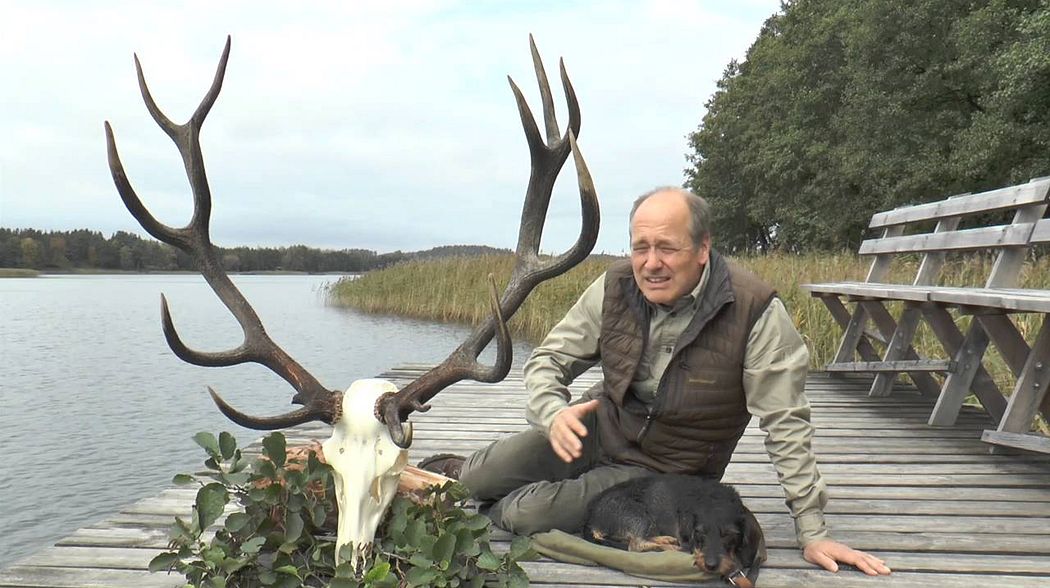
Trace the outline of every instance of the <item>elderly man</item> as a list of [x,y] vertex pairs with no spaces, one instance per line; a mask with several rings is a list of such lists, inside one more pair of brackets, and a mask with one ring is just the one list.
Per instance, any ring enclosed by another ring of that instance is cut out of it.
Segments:
[[[659,472],[688,473],[720,479],[752,414],[766,433],[766,447],[783,486],[805,560],[837,572],[837,562],[848,563],[873,576],[891,572],[882,560],[830,539],[823,516],[827,495],[811,449],[810,407],[803,391],[809,353],[775,291],[753,274],[720,256],[710,245],[709,208],[704,199],[678,188],[664,187],[638,197],[630,216],[631,262],[616,262],[587,289],[529,359],[523,371],[530,396],[526,415],[533,429],[500,440],[464,460],[445,455],[421,465],[457,476],[479,499],[496,501],[488,514],[500,526],[523,535],[557,528],[572,533],[582,527],[589,499],[618,482]],[[568,384],[600,360],[605,378],[602,384],[571,405]]]

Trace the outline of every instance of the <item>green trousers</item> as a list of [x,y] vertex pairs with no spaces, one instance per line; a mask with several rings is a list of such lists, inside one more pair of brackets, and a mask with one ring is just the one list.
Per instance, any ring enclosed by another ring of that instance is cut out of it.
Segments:
[[556,529],[570,533],[578,532],[583,526],[590,500],[605,489],[623,481],[653,474],[652,470],[639,466],[614,464],[602,459],[597,436],[595,414],[591,413],[583,420],[589,434],[583,438],[583,455],[571,463],[564,463],[554,452],[547,438],[541,433],[532,429],[503,438],[468,457],[459,479],[471,492],[475,499],[494,502],[487,514],[499,526],[516,534],[527,535]]

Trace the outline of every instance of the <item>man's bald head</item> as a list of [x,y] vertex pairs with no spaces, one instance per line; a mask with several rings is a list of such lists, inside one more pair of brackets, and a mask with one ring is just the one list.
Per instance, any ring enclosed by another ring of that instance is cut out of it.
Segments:
[[633,220],[636,212],[640,205],[653,196],[659,194],[671,193],[676,194],[683,198],[689,210],[689,221],[690,237],[694,246],[699,247],[710,238],[710,207],[706,200],[685,189],[674,186],[662,186],[653,189],[641,195],[634,202],[629,217],[629,225]]

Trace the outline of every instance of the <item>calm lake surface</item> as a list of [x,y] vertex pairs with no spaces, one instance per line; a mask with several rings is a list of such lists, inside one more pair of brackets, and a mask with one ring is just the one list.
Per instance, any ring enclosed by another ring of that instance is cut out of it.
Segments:
[[[236,347],[242,340],[240,327],[199,275],[79,275],[0,280],[0,445],[4,473],[0,478],[0,568],[165,487],[174,474],[199,469],[205,455],[190,438],[198,431],[231,431],[243,446],[263,435],[259,432],[243,429],[221,416],[204,388],[210,384],[234,406],[253,414],[273,415],[289,410],[292,388],[266,368],[253,364],[222,368],[202,368],[181,362],[167,347],[160,326],[160,293],[165,293],[182,340],[192,348],[215,351]],[[234,276],[234,281],[256,309],[272,339],[328,387],[344,388],[357,379],[373,376],[402,362],[440,362],[467,336],[467,328],[361,313],[324,304],[324,286],[339,276]],[[522,343],[515,346],[515,363],[519,365],[530,348]]]

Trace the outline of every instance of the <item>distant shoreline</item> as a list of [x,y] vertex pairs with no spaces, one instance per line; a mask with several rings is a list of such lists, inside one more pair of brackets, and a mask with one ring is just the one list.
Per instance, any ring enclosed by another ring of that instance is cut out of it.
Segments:
[[[45,270],[39,270],[20,268],[0,268],[0,278],[30,278],[48,275],[199,275],[199,272],[186,270],[156,271],[97,270],[93,269]],[[341,276],[358,275],[364,272],[314,272],[271,270],[227,273],[231,275],[288,275],[292,276],[321,275]]]
[[0,268],[0,278],[28,278],[37,277],[41,274],[39,271],[31,269],[15,268]]

